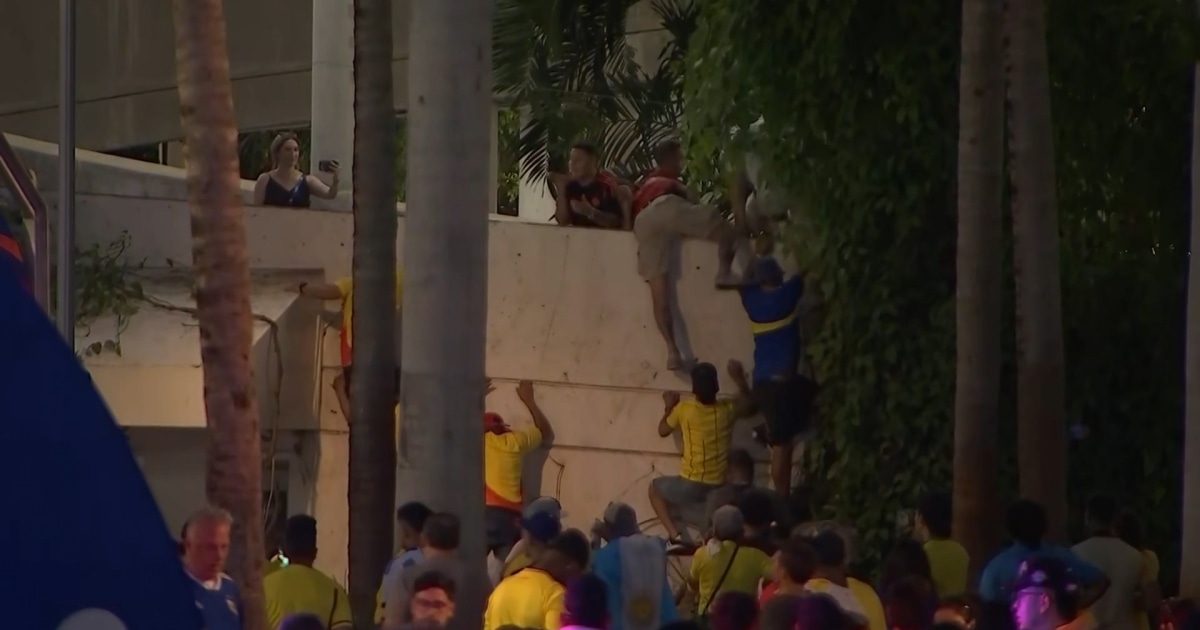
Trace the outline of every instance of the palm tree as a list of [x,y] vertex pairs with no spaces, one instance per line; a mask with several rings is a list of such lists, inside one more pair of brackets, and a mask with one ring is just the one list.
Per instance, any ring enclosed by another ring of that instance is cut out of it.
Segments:
[[677,134],[682,108],[682,67],[689,37],[695,29],[699,13],[698,4],[681,0],[654,0],[652,6],[670,39],[655,68],[640,68],[626,39],[626,13],[639,0],[584,0],[578,3],[561,0],[498,0],[494,24],[494,65],[497,93],[527,114],[520,136],[519,152],[524,180],[542,181],[549,170],[562,171],[565,152],[570,143],[582,137],[596,142],[603,150],[607,166],[625,174],[642,172],[649,167],[653,148],[660,141]]
[[[1200,558],[1200,263],[1197,258],[1200,253],[1200,64],[1196,64],[1194,75],[1192,148],[1191,165],[1192,195],[1191,202],[1191,235],[1188,286],[1186,365],[1185,431],[1182,512],[1182,558]],[[1200,564],[1193,561],[1181,563],[1180,597],[1200,598]]]
[[1000,368],[1001,316],[1001,214],[1004,149],[1004,101],[1001,0],[964,0],[959,110],[957,295],[957,365],[955,406],[953,503],[955,537],[966,546],[972,560],[972,574],[976,575],[996,542],[994,535],[999,518],[996,507],[998,458],[996,449]]
[[355,368],[350,394],[351,401],[349,491],[349,590],[356,626],[369,629],[374,621],[375,595],[392,550],[392,511],[395,499],[395,376],[397,223],[394,170],[396,147],[392,71],[392,0],[355,0],[354,31],[355,126],[354,147],[354,240],[352,268],[354,335],[352,362]]
[[209,501],[230,511],[235,518],[230,568],[242,587],[244,628],[258,630],[265,621],[261,577],[263,549],[259,420],[249,358],[252,339],[249,268],[237,158],[237,129],[234,116],[222,0],[174,0],[177,79],[186,144],[190,153],[187,170],[196,279],[196,297],[209,442],[206,471],[206,489]]
[[1018,408],[1018,459],[1020,494],[1041,503],[1048,511],[1051,538],[1065,541],[1067,504],[1066,483],[1066,443],[1064,359],[1056,185],[1044,8],[1042,0],[1009,0],[1005,20],[1007,32],[1006,65],[1010,114],[1009,121],[1016,304]]

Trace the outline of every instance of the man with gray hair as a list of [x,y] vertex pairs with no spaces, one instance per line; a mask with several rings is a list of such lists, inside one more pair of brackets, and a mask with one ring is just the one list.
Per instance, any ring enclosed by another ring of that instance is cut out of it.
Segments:
[[192,580],[196,606],[200,610],[207,630],[232,630],[241,628],[242,606],[237,585],[224,571],[229,550],[233,518],[229,512],[217,507],[209,506],[192,515],[187,521],[183,530],[183,562],[185,570]]
[[593,525],[593,534],[607,542],[593,553],[593,573],[605,582],[608,592],[609,630],[653,630],[675,619],[674,599],[667,578],[666,541],[658,537],[647,536],[641,532],[635,510],[626,503],[614,502],[608,505],[602,518]]
[[698,616],[703,618],[707,615],[709,607],[719,594],[729,592],[739,592],[757,597],[760,581],[771,578],[772,559],[761,550],[741,544],[744,526],[744,520],[739,508],[732,506],[724,506],[715,510],[712,521],[712,538],[694,554],[688,580],[689,587],[697,594]]

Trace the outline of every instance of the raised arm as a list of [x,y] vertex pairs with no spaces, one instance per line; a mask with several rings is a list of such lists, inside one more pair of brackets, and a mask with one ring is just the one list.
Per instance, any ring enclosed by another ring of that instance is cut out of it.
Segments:
[[332,175],[331,183],[327,185],[314,175],[310,174],[305,176],[307,183],[312,195],[319,198],[328,199],[335,199],[338,193],[340,182],[338,168],[337,164],[330,164],[330,171]]
[[262,206],[265,202],[265,198],[266,188],[270,177],[269,173],[263,173],[256,179],[253,195],[253,204],[257,206]]
[[518,396],[531,415],[534,425],[542,435],[542,444],[547,444],[553,441],[553,431],[547,417],[540,408],[536,401],[532,381],[524,380],[519,382],[517,389]]
[[622,213],[622,228],[625,230],[633,230],[632,213],[632,191],[630,187],[626,185],[620,185],[617,189],[617,197]]
[[558,173],[549,173],[547,176],[549,183],[553,184],[557,192],[556,197],[555,219],[559,225],[568,226],[572,224],[570,203],[567,197],[566,190],[569,182],[569,178],[566,174]]
[[735,417],[740,419],[753,416],[757,411],[753,396],[751,387],[747,379],[744,367],[738,360],[730,360],[728,364],[728,372],[738,390],[734,403],[734,409]]
[[730,179],[729,188],[729,196],[732,208],[732,212],[737,228],[744,233],[749,233],[749,226],[746,215],[746,207],[750,195],[755,191],[744,169],[737,169]]
[[325,301],[342,300],[345,294],[337,284],[323,283],[312,284],[308,283],[301,283],[298,288],[298,292],[303,296]]
[[673,419],[673,412],[680,400],[679,393],[669,391],[663,393],[664,411],[662,416],[659,421],[658,430],[660,437],[666,437],[670,436],[678,424]]

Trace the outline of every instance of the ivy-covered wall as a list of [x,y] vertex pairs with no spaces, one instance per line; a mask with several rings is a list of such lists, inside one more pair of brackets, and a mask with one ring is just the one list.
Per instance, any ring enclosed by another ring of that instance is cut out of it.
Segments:
[[[787,238],[824,297],[823,324],[807,343],[822,385],[821,431],[807,470],[824,514],[850,520],[859,530],[867,567],[876,562],[897,533],[896,518],[925,489],[949,489],[953,426],[955,199],[959,3],[934,0],[706,0],[690,50],[686,107],[689,153],[696,161],[735,156],[749,145],[766,161],[772,184],[786,188],[795,201]],[[1186,258],[1191,59],[1185,5],[1168,0],[1065,1],[1048,4],[1062,250],[1069,423],[1084,423],[1090,433],[1070,447],[1072,508],[1092,492],[1109,491],[1142,515],[1150,543],[1166,558],[1167,575],[1178,537],[1184,275]],[[1001,404],[1004,501],[1016,488],[1011,262],[1006,260],[1005,361]],[[754,139],[728,133],[761,117],[764,127]]]

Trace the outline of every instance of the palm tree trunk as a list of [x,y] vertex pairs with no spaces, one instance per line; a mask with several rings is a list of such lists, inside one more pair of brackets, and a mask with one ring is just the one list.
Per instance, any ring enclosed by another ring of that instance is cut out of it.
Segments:
[[397,221],[394,172],[396,148],[392,68],[392,0],[354,0],[354,68],[355,102],[354,160],[353,321],[354,340],[352,362],[355,371],[351,386],[350,460],[349,467],[349,591],[356,628],[373,628],[375,595],[393,548],[392,512],[395,499],[395,423],[396,251]]
[[1002,0],[963,0],[962,59],[959,102],[957,299],[957,366],[955,407],[953,504],[955,537],[966,547],[972,561],[972,575],[977,575],[997,542],[997,524],[1000,520],[996,503],[998,458],[996,445],[997,439],[1001,328],[1001,204],[1003,180],[1004,102],[1002,35]]
[[[403,314],[403,418],[400,448],[402,494],[458,515],[462,523],[462,555],[476,571],[485,572],[485,534],[483,520],[483,462],[481,425],[487,297],[489,158],[492,107],[491,22],[493,3],[488,0],[414,0],[412,7],[408,119],[408,176],[404,263],[407,272]],[[464,591],[456,600],[456,627],[478,630],[483,594]]]
[[1192,196],[1191,201],[1191,234],[1188,288],[1186,358],[1185,432],[1182,513],[1182,558],[1193,558],[1181,563],[1180,580],[1180,597],[1200,598],[1200,563],[1194,560],[1200,557],[1200,262],[1197,258],[1200,253],[1200,63],[1194,69],[1192,150],[1191,163]]
[[1020,494],[1041,503],[1048,512],[1050,538],[1065,542],[1067,514],[1065,389],[1058,223],[1056,204],[1056,183],[1043,0],[1010,0],[1006,11],[1008,96],[1011,109],[1009,120],[1016,299],[1016,324],[1018,396],[1018,459]]
[[230,511],[235,518],[229,567],[242,588],[244,629],[261,629],[265,619],[261,578],[263,547],[261,492],[262,463],[258,414],[249,357],[252,342],[249,267],[238,171],[237,138],[228,61],[222,0],[174,0],[177,76],[183,127],[190,157],[187,167],[199,327],[208,436],[206,490],[209,501]]

